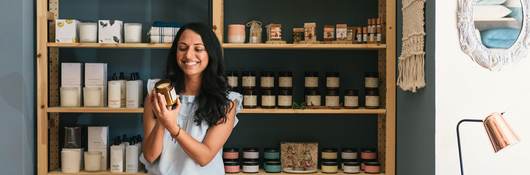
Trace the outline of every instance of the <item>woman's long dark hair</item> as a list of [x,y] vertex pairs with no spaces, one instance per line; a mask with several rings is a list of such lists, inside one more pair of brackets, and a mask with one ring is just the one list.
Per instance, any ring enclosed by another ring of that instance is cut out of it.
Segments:
[[176,92],[182,92],[185,86],[184,75],[183,71],[178,67],[176,58],[178,41],[185,30],[191,30],[199,34],[202,39],[205,48],[208,54],[208,65],[202,73],[201,86],[196,98],[198,104],[198,108],[196,112],[196,116],[195,121],[198,126],[204,121],[210,126],[216,125],[220,122],[226,122],[226,116],[230,103],[229,99],[227,97],[228,88],[227,83],[224,77],[224,63],[222,50],[220,42],[211,28],[204,24],[198,23],[189,23],[181,28],[178,32],[173,42],[167,58],[167,78],[175,83]]

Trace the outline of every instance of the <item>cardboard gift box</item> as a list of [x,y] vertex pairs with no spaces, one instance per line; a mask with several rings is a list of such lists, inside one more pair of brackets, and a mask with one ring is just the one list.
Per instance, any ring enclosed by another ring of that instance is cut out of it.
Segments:
[[119,20],[99,20],[98,23],[98,42],[101,43],[121,43],[123,42],[122,38],[123,28],[123,22]]
[[55,22],[55,42],[58,43],[74,43],[78,42],[78,31],[79,21],[74,19],[57,19]]

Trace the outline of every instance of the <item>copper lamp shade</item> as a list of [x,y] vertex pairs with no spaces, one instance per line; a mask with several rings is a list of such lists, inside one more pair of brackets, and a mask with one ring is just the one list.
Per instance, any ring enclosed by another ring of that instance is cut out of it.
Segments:
[[488,135],[493,148],[496,153],[501,150],[511,145],[513,145],[519,142],[520,140],[519,138],[508,124],[501,113],[491,113],[484,121],[484,126]]

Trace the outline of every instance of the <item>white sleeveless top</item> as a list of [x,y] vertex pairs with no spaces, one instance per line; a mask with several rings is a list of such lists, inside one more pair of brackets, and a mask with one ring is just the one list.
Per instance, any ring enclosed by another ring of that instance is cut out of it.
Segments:
[[[177,142],[173,142],[172,138],[169,132],[166,130],[164,131],[163,146],[162,151],[159,158],[151,165],[144,157],[143,152],[140,156],[140,160],[145,166],[149,174],[158,175],[225,175],[222,154],[222,147],[211,161],[206,166],[202,167],[188,156]],[[209,126],[203,121],[200,126],[194,122],[195,114],[198,104],[195,99],[195,96],[181,96],[181,105],[178,119],[181,129],[185,131],[195,139],[200,142],[202,142],[207,132]],[[236,110],[236,114],[234,126],[238,123],[237,115],[242,108],[242,98],[241,94],[234,92],[229,92],[228,99],[235,102]]]

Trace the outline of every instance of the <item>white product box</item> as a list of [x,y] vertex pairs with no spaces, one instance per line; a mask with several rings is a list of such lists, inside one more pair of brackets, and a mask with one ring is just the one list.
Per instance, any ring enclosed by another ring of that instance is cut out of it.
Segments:
[[60,43],[74,43],[78,42],[78,27],[79,21],[78,21],[74,19],[57,19],[55,23],[55,32],[56,36],[55,38],[55,42]]
[[85,86],[106,86],[107,80],[107,63],[85,63]]
[[61,63],[61,86],[64,87],[77,87],[81,86],[82,68],[82,63]]
[[98,23],[98,42],[101,43],[121,43],[123,42],[122,38],[123,30],[123,22],[119,20],[99,20]]
[[92,127],[88,127],[88,151],[93,152],[95,151],[102,152],[102,157],[101,168],[104,170],[108,169],[107,168],[108,156],[108,150],[107,152],[108,147],[109,131],[109,127],[107,126],[96,127],[90,126]]
[[110,157],[111,161],[110,171],[113,173],[120,173],[124,172],[125,153],[125,149],[124,145],[115,145],[111,146],[111,153]]
[[132,81],[127,81],[126,90],[126,107],[129,108],[139,108],[141,105],[143,100],[142,97],[143,94],[142,89],[143,83],[142,85],[142,80],[136,80]]

